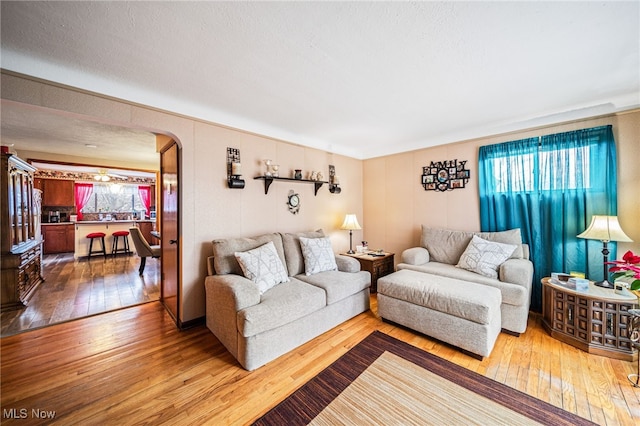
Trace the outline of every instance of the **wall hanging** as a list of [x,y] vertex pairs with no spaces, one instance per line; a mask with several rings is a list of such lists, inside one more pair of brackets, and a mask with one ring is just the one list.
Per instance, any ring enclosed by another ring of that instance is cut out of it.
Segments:
[[239,149],[227,147],[227,180],[229,188],[242,189],[245,185],[245,181],[241,177],[241,167],[240,154]]
[[429,166],[423,166],[423,173],[421,177],[424,190],[444,191],[456,189],[465,187],[469,180],[470,176],[470,171],[464,167],[467,161],[461,161],[455,160],[449,160],[437,162],[431,162]]
[[290,190],[288,196],[287,205],[289,209],[289,210],[292,214],[296,214],[299,212],[300,206],[300,197],[298,193],[296,193],[292,190]]
[[339,187],[340,181],[339,183],[339,178],[336,174],[335,172],[335,168],[333,165],[329,165],[329,191],[334,194],[338,194],[341,192],[341,188]]

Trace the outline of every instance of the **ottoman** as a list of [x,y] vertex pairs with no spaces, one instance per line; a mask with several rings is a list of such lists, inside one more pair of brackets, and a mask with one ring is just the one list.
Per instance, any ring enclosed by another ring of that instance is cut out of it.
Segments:
[[501,330],[501,293],[497,288],[411,270],[400,270],[378,280],[378,312],[381,318],[404,326],[467,351],[479,359],[489,355]]

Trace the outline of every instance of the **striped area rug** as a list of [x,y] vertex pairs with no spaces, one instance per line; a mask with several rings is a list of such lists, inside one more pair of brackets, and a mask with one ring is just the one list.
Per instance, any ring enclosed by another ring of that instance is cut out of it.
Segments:
[[385,334],[375,331],[344,355],[256,421],[255,425],[498,425],[594,425],[590,421],[452,363]]

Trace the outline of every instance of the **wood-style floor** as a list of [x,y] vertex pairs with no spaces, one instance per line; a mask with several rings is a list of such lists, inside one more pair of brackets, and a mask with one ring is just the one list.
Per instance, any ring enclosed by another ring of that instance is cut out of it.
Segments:
[[[291,352],[252,372],[244,371],[204,325],[180,332],[158,301],[12,336],[0,339],[2,358],[0,386],[3,424],[121,425],[138,424],[197,425],[240,425],[250,423],[338,358],[374,330],[379,330],[476,372],[603,425],[640,425],[640,389],[632,387],[626,376],[635,371],[635,363],[587,354],[552,338],[543,331],[539,316],[531,315],[528,330],[519,337],[501,334],[491,355],[481,362],[453,348],[407,330],[379,321],[376,297],[372,296],[372,310],[359,315]],[[35,418],[36,414],[53,416],[47,420]],[[8,419],[22,414],[26,419]]]
[[43,277],[45,281],[39,285],[23,309],[4,312],[0,313],[0,336],[5,336],[70,320],[115,310],[147,302],[159,300],[160,263],[159,259],[148,259],[143,276],[139,276],[138,269],[141,261],[137,255],[97,256],[92,256],[91,261],[84,258],[76,260],[72,253],[45,255],[43,259]]

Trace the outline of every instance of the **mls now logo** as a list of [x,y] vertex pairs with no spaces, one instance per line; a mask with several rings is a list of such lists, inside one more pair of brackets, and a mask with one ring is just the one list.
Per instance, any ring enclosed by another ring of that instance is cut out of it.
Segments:
[[3,418],[8,419],[24,419],[28,417],[28,410],[23,408],[21,409],[13,408],[11,409],[3,409]]
[[8,419],[25,419],[29,417],[29,414],[32,418],[45,419],[51,419],[55,418],[56,412],[38,409],[33,409],[29,412],[26,408],[17,409],[16,407],[11,409],[3,409],[3,418]]

